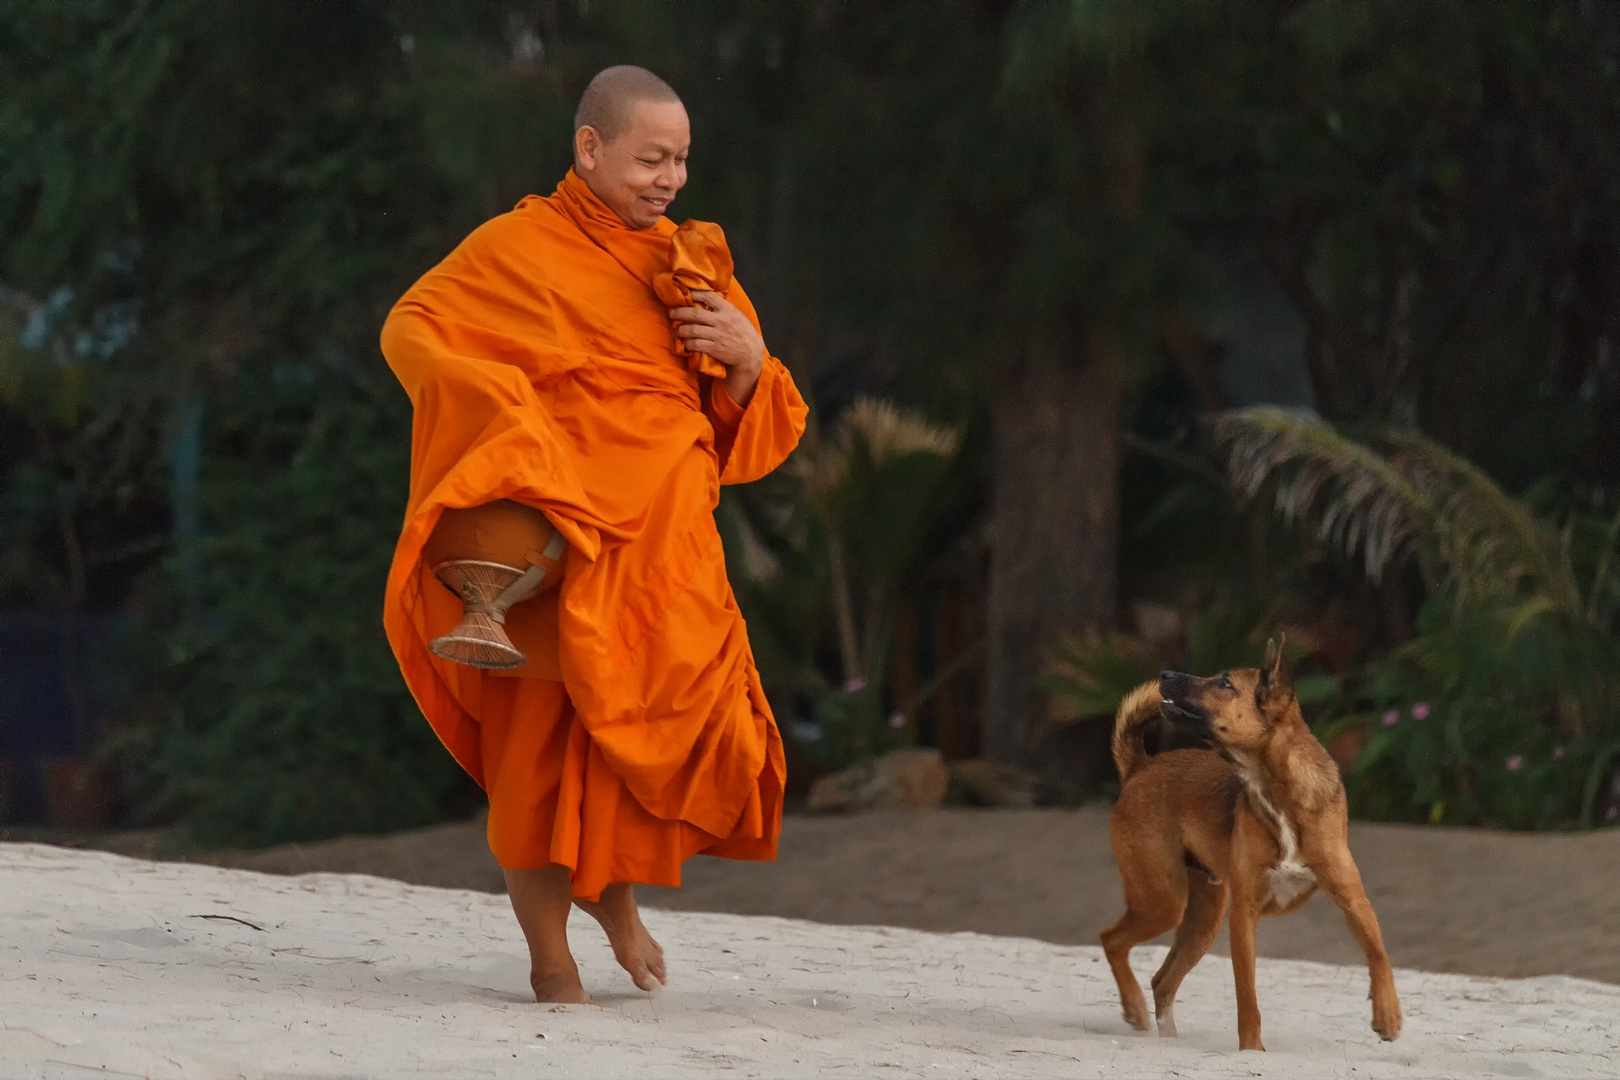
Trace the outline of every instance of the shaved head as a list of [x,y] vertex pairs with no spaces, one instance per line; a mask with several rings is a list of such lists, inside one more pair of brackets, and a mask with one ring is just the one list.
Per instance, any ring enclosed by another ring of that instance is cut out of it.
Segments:
[[643,68],[625,65],[607,68],[592,79],[582,96],[577,113],[574,140],[575,171],[596,196],[632,228],[641,229],[655,227],[687,179],[686,163],[690,148],[690,122],[683,104],[667,83]]
[[632,65],[619,65],[604,69],[591,80],[582,94],[575,117],[575,130],[585,127],[595,128],[604,143],[614,141],[629,128],[634,106],[642,102],[663,103],[680,103],[680,98],[667,83],[647,69]]

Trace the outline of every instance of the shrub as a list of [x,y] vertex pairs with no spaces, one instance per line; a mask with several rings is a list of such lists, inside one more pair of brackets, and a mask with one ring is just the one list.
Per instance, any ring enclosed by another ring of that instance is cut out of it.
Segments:
[[203,484],[206,531],[193,550],[175,555],[147,581],[137,605],[139,668],[149,673],[141,711],[116,746],[137,781],[146,818],[178,820],[206,842],[262,843],[411,827],[472,810],[477,790],[438,742],[412,701],[380,629],[383,588],[397,530],[409,448],[408,404],[399,392],[331,371],[313,374],[309,385],[265,380],[243,392],[258,402],[220,410],[236,421],[214,438],[239,441],[235,456],[216,456]]

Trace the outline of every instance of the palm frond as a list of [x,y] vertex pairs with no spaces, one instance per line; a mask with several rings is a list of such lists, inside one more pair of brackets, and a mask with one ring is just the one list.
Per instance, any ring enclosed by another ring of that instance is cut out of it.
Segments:
[[[1620,512],[1617,512],[1606,531],[1601,546],[1597,564],[1590,584],[1587,612],[1588,622],[1601,628],[1607,625],[1607,611],[1611,588],[1611,573],[1616,565],[1616,555],[1620,550]],[[1615,588],[1614,593],[1620,593],[1620,588]]]
[[921,415],[900,409],[892,403],[871,397],[861,397],[845,411],[834,439],[820,439],[796,453],[789,467],[805,484],[813,498],[827,500],[848,481],[854,456],[862,451],[873,465],[880,467],[912,454],[923,453],[945,458],[955,455],[962,438],[957,430],[931,423]]
[[1424,557],[1432,540],[1437,510],[1430,496],[1369,447],[1347,438],[1309,411],[1276,407],[1254,407],[1222,413],[1213,420],[1215,437],[1227,452],[1229,474],[1236,489],[1247,498],[1256,496],[1269,483],[1275,484],[1275,507],[1289,523],[1313,521],[1318,539],[1361,561],[1368,577],[1377,583],[1391,564],[1408,555]]
[[875,464],[882,464],[913,453],[926,453],[941,457],[951,457],[960,445],[960,433],[954,429],[933,424],[920,415],[902,410],[890,402],[864,396],[851,405],[840,426],[840,441],[848,445],[858,439],[863,440]]
[[1052,657],[1040,679],[1041,686],[1049,695],[1051,719],[1058,724],[1114,714],[1125,696],[1148,679],[1153,678],[1162,667],[1157,651],[1150,643],[1126,634],[1104,634],[1093,631],[1082,636],[1065,638],[1054,647]]
[[1479,468],[1433,440],[1406,428],[1378,432],[1379,450],[1345,436],[1313,414],[1302,410],[1257,407],[1226,412],[1213,421],[1217,439],[1227,448],[1230,478],[1239,492],[1253,498],[1268,484],[1275,485],[1277,508],[1288,521],[1313,521],[1318,538],[1361,560],[1368,577],[1376,583],[1391,564],[1406,556],[1418,557],[1434,583],[1454,586],[1457,605],[1495,598],[1537,598],[1514,624],[1518,630],[1541,615],[1554,614],[1573,622],[1592,621],[1564,544],[1525,502],[1509,495]]
[[1457,584],[1459,603],[1480,596],[1514,592],[1526,587],[1541,595],[1553,608],[1578,619],[1581,615],[1580,596],[1567,559],[1560,556],[1560,546],[1524,502],[1509,495],[1478,467],[1436,442],[1410,430],[1392,430],[1382,434],[1399,468],[1432,497],[1436,511],[1434,522],[1439,554]]
[[784,471],[804,485],[805,491],[814,502],[823,503],[846,482],[849,471],[848,456],[838,440],[823,437],[806,437],[784,466]]

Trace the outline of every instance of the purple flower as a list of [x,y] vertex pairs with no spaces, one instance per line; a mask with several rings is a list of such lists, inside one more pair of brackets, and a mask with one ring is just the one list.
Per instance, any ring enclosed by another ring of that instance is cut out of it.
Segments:
[[1390,709],[1383,715],[1382,722],[1384,726],[1395,726],[1399,720],[1399,711],[1395,709]]
[[1427,718],[1430,713],[1430,707],[1428,703],[1424,702],[1419,702],[1412,707],[1412,714],[1415,720],[1421,721]]
[[1609,807],[1605,813],[1605,820],[1609,821],[1613,821],[1620,818],[1620,805],[1614,805]]
[[1559,746],[1554,748],[1552,756],[1554,760],[1562,760],[1565,754],[1565,750],[1563,746]]
[[894,712],[889,718],[888,722],[890,727],[897,730],[905,728],[906,722],[906,717],[904,713],[900,712]]
[[866,678],[861,676],[856,676],[847,680],[843,688],[844,692],[849,693],[857,693],[866,688],[867,684]]
[[1506,768],[1510,771],[1516,771],[1522,767],[1523,763],[1523,758],[1519,755],[1515,755],[1506,759]]

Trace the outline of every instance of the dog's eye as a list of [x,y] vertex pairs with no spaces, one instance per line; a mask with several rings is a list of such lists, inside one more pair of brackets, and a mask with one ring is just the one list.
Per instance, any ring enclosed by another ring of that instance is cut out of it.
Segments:
[[1225,675],[1220,675],[1218,684],[1222,689],[1230,691],[1234,690],[1234,686],[1229,677]]

